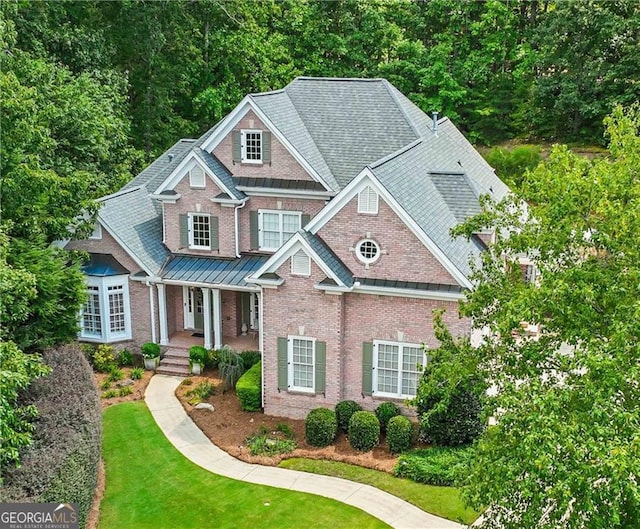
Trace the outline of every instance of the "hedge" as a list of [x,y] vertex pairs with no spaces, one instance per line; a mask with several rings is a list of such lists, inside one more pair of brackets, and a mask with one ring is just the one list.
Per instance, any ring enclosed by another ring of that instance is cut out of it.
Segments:
[[254,350],[245,350],[240,353],[240,357],[242,358],[244,365],[244,370],[248,370],[261,360],[261,352]]
[[465,467],[465,462],[471,451],[467,448],[455,448],[435,447],[428,449],[419,449],[401,455],[394,469],[394,475],[403,478],[407,478],[420,483],[435,485],[454,486]]
[[245,411],[253,412],[261,410],[262,363],[259,361],[241,376],[236,385],[236,394],[240,402],[241,408]]
[[326,408],[315,408],[310,411],[305,420],[305,437],[308,444],[313,446],[322,447],[331,444],[334,440],[337,433],[337,420],[335,412]]
[[34,444],[22,454],[21,467],[7,470],[0,493],[0,502],[37,502],[78,503],[80,527],[84,527],[96,485],[101,451],[101,409],[99,395],[94,383],[93,373],[81,349],[76,345],[67,345],[46,351],[43,355],[44,360],[52,369],[51,375],[34,381],[23,397],[27,403],[36,405],[40,414],[34,434]]
[[348,434],[350,445],[355,449],[364,452],[371,450],[379,443],[380,435],[380,423],[377,417],[373,412],[367,411],[356,411],[352,416],[349,423]]

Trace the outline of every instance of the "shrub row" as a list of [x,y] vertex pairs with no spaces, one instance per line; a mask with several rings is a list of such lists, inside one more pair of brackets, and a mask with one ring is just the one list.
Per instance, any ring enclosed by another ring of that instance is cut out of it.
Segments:
[[240,402],[241,408],[245,411],[259,411],[261,408],[262,363],[259,361],[255,364],[240,377],[236,385],[236,393]]
[[36,405],[40,413],[34,434],[34,444],[23,454],[21,467],[7,470],[0,493],[0,502],[43,502],[78,503],[80,527],[84,527],[96,485],[101,449],[101,410],[99,398],[93,379],[93,373],[83,353],[77,345],[68,345],[46,351],[43,355],[45,361],[52,369],[51,374],[34,382],[24,396],[27,403]]
[[400,409],[395,403],[385,402],[378,406],[375,413],[363,410],[359,404],[351,400],[338,402],[334,411],[324,408],[316,408],[309,413],[305,421],[305,427],[307,442],[314,446],[326,446],[334,441],[338,428],[347,433],[350,445],[355,449],[361,451],[369,451],[379,444],[381,431],[387,430],[387,444],[391,453],[398,453],[409,449],[413,443],[414,429],[411,421],[400,414]]
[[435,448],[415,450],[401,455],[397,464],[394,469],[394,475],[398,477],[407,478],[417,482],[426,484],[451,486],[455,485],[465,465],[465,461],[469,454],[469,448],[456,448],[434,447]]

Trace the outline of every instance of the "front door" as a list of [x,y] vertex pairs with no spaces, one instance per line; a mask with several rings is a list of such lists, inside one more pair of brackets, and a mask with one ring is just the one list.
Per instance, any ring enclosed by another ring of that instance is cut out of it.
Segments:
[[203,293],[200,288],[188,287],[188,298],[186,316],[186,326],[191,329],[203,331],[204,327],[203,298]]

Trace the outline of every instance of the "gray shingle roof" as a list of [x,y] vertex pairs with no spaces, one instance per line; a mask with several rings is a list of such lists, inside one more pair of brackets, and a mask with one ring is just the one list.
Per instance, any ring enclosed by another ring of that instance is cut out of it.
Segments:
[[430,176],[436,188],[457,220],[463,222],[472,216],[481,212],[478,198],[470,187],[465,174],[454,174],[432,173]]
[[353,274],[349,269],[318,235],[315,235],[301,229],[299,232],[305,240],[318,255],[322,260],[345,285],[350,287],[353,283]]
[[169,253],[162,242],[163,236],[161,210],[160,205],[153,201],[144,187],[128,189],[101,199],[102,205],[99,211],[99,218],[108,230],[116,235],[129,253],[135,256],[150,273],[155,274],[160,270]]
[[255,255],[244,255],[237,259],[228,259],[182,255],[174,255],[172,259],[167,263],[161,273],[162,279],[234,287],[245,287],[250,286],[246,283],[245,278],[260,268],[267,260],[269,256]]

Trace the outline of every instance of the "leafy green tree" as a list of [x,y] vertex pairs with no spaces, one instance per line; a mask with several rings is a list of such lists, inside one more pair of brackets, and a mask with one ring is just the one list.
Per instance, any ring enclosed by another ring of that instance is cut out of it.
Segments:
[[[640,526],[640,330],[638,325],[640,290],[640,180],[640,105],[624,111],[619,106],[605,122],[609,140],[609,156],[592,160],[581,158],[564,147],[555,147],[548,161],[526,175],[521,194],[529,205],[525,210],[519,197],[511,197],[498,204],[485,203],[485,211],[456,232],[470,236],[482,226],[496,227],[497,240],[484,255],[483,266],[473,274],[477,285],[461,310],[486,332],[487,339],[477,350],[460,349],[460,360],[494,387],[486,399],[486,413],[498,421],[479,439],[464,491],[472,506],[489,509],[481,527],[510,529],[547,527],[631,529]],[[520,255],[530,255],[541,276],[535,283],[525,281],[519,266]],[[534,339],[522,334],[521,321],[540,326],[540,335]]]

